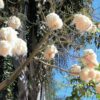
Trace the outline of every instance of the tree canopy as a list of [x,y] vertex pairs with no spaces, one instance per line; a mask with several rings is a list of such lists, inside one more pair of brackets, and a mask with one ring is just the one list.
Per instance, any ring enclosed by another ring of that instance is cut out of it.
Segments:
[[[72,88],[71,96],[67,96],[65,100],[82,100],[80,99],[86,96],[89,97],[96,95],[100,99],[100,65],[97,58],[95,51],[90,48],[83,50],[87,45],[93,43],[98,50],[100,47],[100,23],[93,20],[92,14],[94,10],[92,7],[92,0],[1,0],[0,3],[0,61],[0,100],[59,100],[64,99],[56,97],[57,85],[60,85],[60,89],[62,87],[67,88],[65,84],[61,83],[57,83],[54,77],[54,71],[56,71],[56,74],[61,72],[63,76],[68,75],[65,78]],[[75,59],[77,60],[77,64],[69,66],[69,64],[72,60],[73,64]]]

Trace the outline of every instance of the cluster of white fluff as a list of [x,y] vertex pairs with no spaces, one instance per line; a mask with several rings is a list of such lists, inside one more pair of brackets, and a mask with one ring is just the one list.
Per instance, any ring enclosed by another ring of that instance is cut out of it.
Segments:
[[7,55],[14,56],[26,55],[27,53],[27,46],[25,41],[19,38],[18,38],[17,34],[20,34],[11,27],[3,27],[5,28],[1,28],[0,31],[0,55],[6,57]]
[[76,14],[74,15],[73,24],[75,24],[77,30],[79,30],[81,32],[85,32],[91,30],[93,25],[92,21],[90,20],[91,19],[86,16],[81,14]]
[[[81,70],[81,66],[75,64],[75,65],[72,66],[70,70],[70,74],[74,76],[80,76],[80,79],[84,81],[89,82],[91,80],[96,79],[94,80],[98,79],[96,77],[98,74],[97,72],[99,72],[93,69],[90,69],[86,67],[82,69]],[[98,81],[100,79],[99,77]],[[95,74],[97,73],[97,75]]]
[[61,29],[63,25],[62,19],[59,17],[60,16],[55,13],[51,13],[47,15],[46,18],[46,23],[48,27],[52,30],[54,30]]
[[[95,82],[100,82],[100,72],[94,69],[84,68],[83,68],[80,73],[80,79],[84,81],[89,82],[91,80],[95,80]],[[99,77],[98,78],[98,76],[99,76]]]
[[94,68],[99,66],[99,64],[97,60],[97,56],[93,50],[91,49],[87,49],[85,50],[84,51],[84,55],[81,60],[82,60],[82,62],[84,66],[84,68],[80,68],[82,67],[76,64],[72,66],[70,70],[70,74],[74,76],[79,76],[82,81],[88,82],[92,80],[93,80],[97,83],[96,88],[96,92],[100,94],[100,71],[99,71]]
[[4,1],[2,0],[0,0],[0,9],[4,8]]
[[85,51],[84,49],[84,54],[82,58],[81,59],[82,62],[85,67],[86,68],[83,68],[80,74],[80,78],[85,81],[89,81],[95,79],[97,81],[96,75],[97,76],[99,72],[100,75],[100,72],[96,71],[95,68],[96,67],[100,66],[99,65],[98,61],[97,60],[97,56],[93,50],[91,49],[86,49]]
[[80,66],[76,64],[72,65],[72,66],[70,70],[70,74],[74,76],[78,76],[81,70],[81,66]]
[[86,49],[88,50],[84,50],[84,55],[81,59],[82,63],[87,67],[92,68],[97,67],[99,64],[97,60],[97,57],[95,53],[92,49]]
[[80,79],[86,82],[89,82],[91,80],[95,80],[96,82],[100,82],[100,72],[94,69],[93,69],[86,67],[85,67],[81,69],[81,66],[80,66],[76,64],[72,66],[70,70],[70,74],[74,76],[80,76]]
[[53,45],[48,45],[48,46],[44,53],[44,57],[46,60],[50,60],[55,57],[55,54],[59,52],[58,51],[57,48]]
[[17,56],[15,55],[19,56],[22,55],[26,55],[27,53],[27,45],[25,41],[20,38],[17,38],[15,42],[14,48],[12,50],[13,55]]
[[4,27],[0,29],[0,38],[1,40],[5,40],[13,43],[13,40],[14,42],[17,37],[17,34],[20,34],[12,28],[10,27]]
[[12,29],[17,29],[21,26],[21,22],[19,18],[15,16],[11,16],[11,18],[10,16],[7,22],[8,26],[14,28]]

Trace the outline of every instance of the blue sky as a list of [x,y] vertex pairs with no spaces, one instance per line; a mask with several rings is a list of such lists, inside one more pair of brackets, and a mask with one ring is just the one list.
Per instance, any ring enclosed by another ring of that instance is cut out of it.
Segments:
[[[92,7],[96,10],[94,11],[92,16],[93,16],[94,21],[96,21],[100,22],[100,0],[93,0]],[[57,97],[65,97],[69,95],[72,95],[70,94],[72,89],[70,87],[66,89],[65,88],[61,88],[60,90],[60,86],[57,92]],[[65,75],[64,73],[63,75],[58,72],[56,72],[55,75],[54,79],[59,82],[61,83],[68,84],[65,79],[64,77]],[[100,49],[98,49],[96,48],[94,43],[90,44],[92,45],[87,45],[86,48],[90,49],[90,48],[94,50],[96,53],[98,58],[97,58],[100,63]],[[81,100],[97,100],[95,96],[91,98],[84,98]],[[74,64],[76,62],[77,63],[75,60],[74,63],[73,62],[72,60],[69,64],[69,65]]]
[[100,22],[100,0],[93,0],[93,2],[92,6],[95,10],[93,14],[94,21],[95,20],[99,22]]

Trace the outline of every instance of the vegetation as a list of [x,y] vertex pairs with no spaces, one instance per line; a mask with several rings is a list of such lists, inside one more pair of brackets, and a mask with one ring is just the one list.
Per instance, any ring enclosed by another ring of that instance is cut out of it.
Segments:
[[[79,13],[83,14],[87,16],[92,20],[91,13],[92,15],[93,9],[91,6],[92,0],[38,0],[4,0],[5,5],[3,9],[0,9],[0,27],[7,27],[7,21],[9,17],[14,15],[15,16],[19,17],[21,21],[21,25],[19,29],[15,29],[18,33],[19,31],[18,37],[21,38],[27,42],[27,47],[28,49],[27,56],[19,55],[21,56],[10,56],[4,57],[0,56],[0,100],[54,100],[61,100],[61,98],[57,98],[56,95],[56,85],[57,85],[53,77],[54,75],[53,69],[57,69],[57,73],[66,73],[69,77],[69,81],[71,85],[72,83],[72,95],[68,97],[66,97],[66,100],[80,100],[82,97],[87,96],[97,95],[97,98],[100,98],[100,95],[95,93],[95,87],[96,85],[93,79],[91,81],[87,83],[83,81],[78,77],[72,77],[70,80],[70,72],[67,68],[69,62],[69,58],[73,58],[78,59],[82,57],[78,55],[80,50],[81,50],[88,44],[94,43],[97,49],[99,49],[100,47],[100,33],[99,35],[100,30],[98,27],[95,32],[91,31],[92,32],[81,32],[77,30],[75,26],[72,22],[74,18],[74,15]],[[46,21],[46,16],[54,11],[57,15],[59,15],[63,22],[63,26],[61,29],[53,30],[48,27]],[[55,44],[57,48],[57,53],[54,59],[47,60],[44,56],[45,50],[48,46],[53,45],[51,44]],[[73,55],[69,53],[73,49],[74,52]],[[95,23],[96,27],[100,24],[96,22],[92,22]],[[83,67],[84,67],[81,62],[79,62],[83,69]],[[99,70],[99,66],[98,69],[96,70]],[[18,50],[20,50],[19,47]]]

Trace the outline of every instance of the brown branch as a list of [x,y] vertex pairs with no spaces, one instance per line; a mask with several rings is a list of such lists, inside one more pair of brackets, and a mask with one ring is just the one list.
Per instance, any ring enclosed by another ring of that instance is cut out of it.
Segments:
[[76,72],[72,72],[69,70],[67,70],[58,66],[49,64],[50,63],[47,63],[42,60],[35,57],[34,59],[37,60],[47,66],[49,66],[53,68],[59,69],[60,71],[68,73],[72,75],[78,75],[80,74]]
[[38,53],[39,49],[41,46],[47,39],[49,35],[50,34],[46,34],[43,39],[38,43],[40,44],[37,44],[33,51],[30,55],[29,58],[27,58],[25,62],[20,65],[13,73],[9,78],[0,83],[0,92],[2,90],[13,82],[21,73],[22,69],[26,68],[24,67],[26,66],[32,61],[34,56]]
[[52,65],[43,61],[42,60],[35,57],[34,59],[37,60],[45,65],[50,66],[50,67],[58,69],[64,72],[67,72],[68,74],[69,71],[60,67],[56,66],[57,65]]

